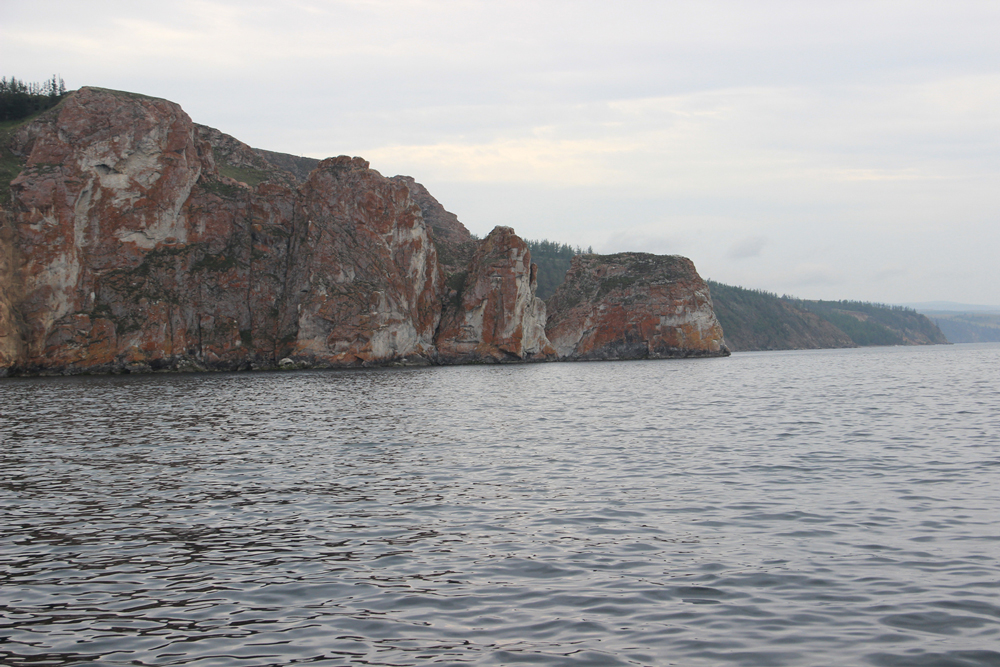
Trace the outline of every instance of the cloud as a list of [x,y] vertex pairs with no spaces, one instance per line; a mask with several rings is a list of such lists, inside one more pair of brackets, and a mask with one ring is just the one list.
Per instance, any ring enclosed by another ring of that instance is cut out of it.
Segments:
[[910,272],[908,268],[900,264],[888,264],[873,272],[872,275],[872,280],[876,282],[884,282],[906,277]]
[[763,248],[767,242],[767,238],[763,236],[750,236],[744,238],[732,246],[726,254],[731,259],[745,259],[759,256]]
[[826,264],[800,263],[792,268],[780,282],[786,283],[792,287],[808,287],[840,285],[844,283],[843,273]]
[[636,151],[637,147],[633,143],[582,139],[551,139],[538,137],[498,141],[481,144],[444,143],[433,145],[398,145],[370,149],[364,153],[373,163],[384,162],[393,165],[394,169],[409,173],[416,172],[430,173],[441,179],[464,181],[543,183],[554,186],[608,185],[622,180],[622,175],[607,158]]
[[[836,3],[685,1],[512,0],[506,4],[474,0],[294,0],[278,4],[246,0],[181,0],[163,12],[163,2],[111,0],[99,3],[36,0],[5,3],[0,24],[0,57],[8,74],[37,81],[59,72],[70,86],[94,85],[131,90],[178,101],[196,121],[217,127],[255,146],[313,156],[360,154],[385,174],[408,173],[424,183],[470,225],[512,224],[548,238],[613,251],[635,249],[686,254],[720,278],[735,275],[744,286],[783,291],[809,286],[824,296],[919,301],[973,289],[968,298],[990,303],[1000,288],[1000,268],[995,259],[1000,169],[1000,3],[912,1],[902,13],[896,0],[850,3],[850,12]],[[873,280],[872,266],[910,266],[905,278]],[[941,272],[960,268],[961,280]]]

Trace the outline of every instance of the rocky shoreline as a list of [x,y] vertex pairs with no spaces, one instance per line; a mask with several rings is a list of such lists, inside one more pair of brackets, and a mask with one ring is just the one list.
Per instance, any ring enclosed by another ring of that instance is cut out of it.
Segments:
[[11,199],[0,212],[0,375],[20,375],[301,368],[714,356],[729,354],[706,285],[688,259],[635,253],[579,256],[548,307],[535,295],[537,271],[525,242],[509,227],[498,227],[479,241],[421,185],[408,177],[385,178],[361,159],[342,156],[321,161],[256,150],[219,131],[195,124],[174,102],[127,93],[85,87],[11,133],[7,147],[24,165],[10,185]]

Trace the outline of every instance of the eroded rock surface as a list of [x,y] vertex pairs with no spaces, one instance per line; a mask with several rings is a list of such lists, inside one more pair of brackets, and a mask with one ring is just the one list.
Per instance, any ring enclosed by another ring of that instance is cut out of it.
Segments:
[[529,247],[508,227],[498,226],[480,243],[460,281],[453,285],[450,300],[446,303],[437,340],[439,360],[454,363],[551,359],[556,356],[545,335],[545,303],[535,296],[537,267],[531,264]]
[[687,260],[639,255],[577,258],[563,291],[557,294],[548,332],[559,342],[553,347],[546,333],[546,304],[536,297],[537,273],[526,244],[508,227],[499,227],[480,242],[420,184],[408,177],[385,178],[359,158],[340,157],[319,161],[257,150],[217,130],[194,124],[179,106],[163,99],[86,87],[13,133],[9,148],[25,165],[10,187],[10,204],[0,211],[0,374],[148,371],[162,369],[229,369],[422,363],[511,362],[534,360],[683,356],[726,353],[705,286]]
[[160,368],[242,368],[275,366],[285,357],[306,365],[343,365],[387,362],[431,354],[440,308],[441,277],[432,243],[407,189],[369,169],[365,161],[342,158],[326,161],[301,188],[290,187],[293,178],[280,177],[253,185],[219,174],[216,155],[241,169],[276,172],[249,148],[225,135],[195,126],[181,108],[168,101],[98,89],[81,89],[44,116],[21,129],[14,141],[27,166],[12,185],[14,201],[5,224],[0,272],[0,364],[19,372],[148,370]]
[[299,217],[304,233],[295,253],[297,269],[290,288],[303,296],[298,305],[298,332],[292,357],[307,360],[318,357],[337,363],[367,363],[411,357],[427,359],[434,354],[433,339],[440,316],[439,290],[443,281],[435,248],[424,225],[419,206],[410,198],[408,188],[371,170],[367,162],[359,158],[336,157],[322,161],[303,187]]
[[[269,182],[293,188],[304,179],[283,167],[268,160],[266,155],[233,137],[209,126],[194,124],[196,137],[210,146],[215,165],[219,173],[245,185],[255,186],[263,182]],[[315,166],[319,161],[313,161]]]
[[645,253],[622,253],[613,255],[581,255],[574,258],[565,280],[548,302],[547,336],[561,359],[579,360],[657,358],[728,355],[721,328],[714,315],[708,287],[698,274],[691,260],[676,256],[658,256]]

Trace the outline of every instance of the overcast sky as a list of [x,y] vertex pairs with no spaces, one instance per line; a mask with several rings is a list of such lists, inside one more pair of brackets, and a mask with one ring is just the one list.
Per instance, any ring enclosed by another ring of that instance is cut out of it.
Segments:
[[483,236],[498,223],[512,226],[522,237],[554,240],[608,252],[636,250],[689,256],[705,278],[802,297],[900,302],[943,300],[1000,305],[1000,1],[714,2],[547,0],[489,2],[432,0],[93,2],[0,0],[0,65],[4,75],[34,81],[60,73],[70,89],[88,84],[143,93],[177,101],[195,121],[216,127],[256,147],[310,156],[360,155],[384,175],[409,174],[421,182],[474,232]]

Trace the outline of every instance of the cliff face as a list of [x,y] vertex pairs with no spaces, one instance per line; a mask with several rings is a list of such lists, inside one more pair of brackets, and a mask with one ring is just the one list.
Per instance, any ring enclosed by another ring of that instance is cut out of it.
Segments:
[[508,227],[496,227],[478,247],[461,282],[446,305],[438,338],[438,348],[441,358],[452,362],[495,361],[553,358],[555,353],[545,335],[545,303],[535,296],[537,267],[531,264],[528,246]]
[[[9,148],[26,166],[11,184],[11,204],[0,212],[0,373],[56,373],[351,365],[517,361],[557,358],[545,332],[545,304],[535,296],[537,270],[526,245],[510,228],[499,227],[479,242],[419,184],[407,177],[384,178],[360,158],[334,158],[318,162],[254,149],[212,128],[195,125],[176,103],[132,94],[84,88],[14,133]],[[561,310],[556,326],[567,358],[620,357],[720,353],[701,280],[684,273],[682,281],[596,294],[596,311]],[[614,256],[604,270],[593,257],[579,271],[619,276],[621,261]],[[618,330],[603,314],[602,307],[618,313]],[[586,332],[570,344],[574,328]],[[673,311],[658,310],[666,299]]]
[[302,296],[298,303],[298,333],[292,356],[305,360],[320,358],[336,363],[372,362],[415,356],[426,358],[433,354],[434,335],[440,316],[439,289],[443,281],[435,250],[418,207],[410,197],[407,188],[369,169],[367,161],[342,157],[322,161],[301,190],[303,196],[297,217],[304,234],[296,248],[296,270],[289,286]]
[[15,252],[12,216],[0,207],[0,378],[4,375],[6,369],[12,366],[24,357],[24,347],[25,341],[21,331],[25,328],[16,307],[21,303],[20,293],[23,283],[17,271],[19,262]]
[[547,335],[560,357],[567,359],[617,359],[704,356],[725,356],[730,354],[723,341],[723,332],[714,315],[708,287],[697,273],[691,260],[675,256],[659,256],[643,253],[622,253],[608,256],[582,255],[574,257],[565,280],[548,302]]
[[125,290],[137,286],[127,275],[143,264],[147,252],[200,242],[199,230],[188,222],[185,206],[203,172],[213,168],[210,156],[203,155],[193,137],[188,117],[174,104],[153,98],[112,96],[101,91],[84,89],[16,134],[17,151],[27,159],[25,170],[10,184],[14,200],[10,234],[19,299],[16,308],[24,324],[18,333],[24,343],[19,364],[64,366],[91,359],[107,360],[124,347],[155,345],[152,341],[165,339],[171,320],[169,303],[146,303],[150,312],[141,319],[148,326],[150,338],[140,341],[115,327],[106,298],[109,284]]
[[[207,128],[196,127],[178,106],[163,100],[83,88],[46,116],[23,129],[16,141],[28,165],[12,185],[15,201],[4,247],[7,255],[4,306],[3,364],[27,370],[141,370],[169,367],[239,368],[275,365],[285,358],[313,365],[376,363],[430,355],[439,314],[441,276],[433,244],[407,189],[377,174],[362,160],[343,158],[324,161],[302,187],[240,143]],[[219,174],[215,155],[240,168],[279,175],[255,188]]]

